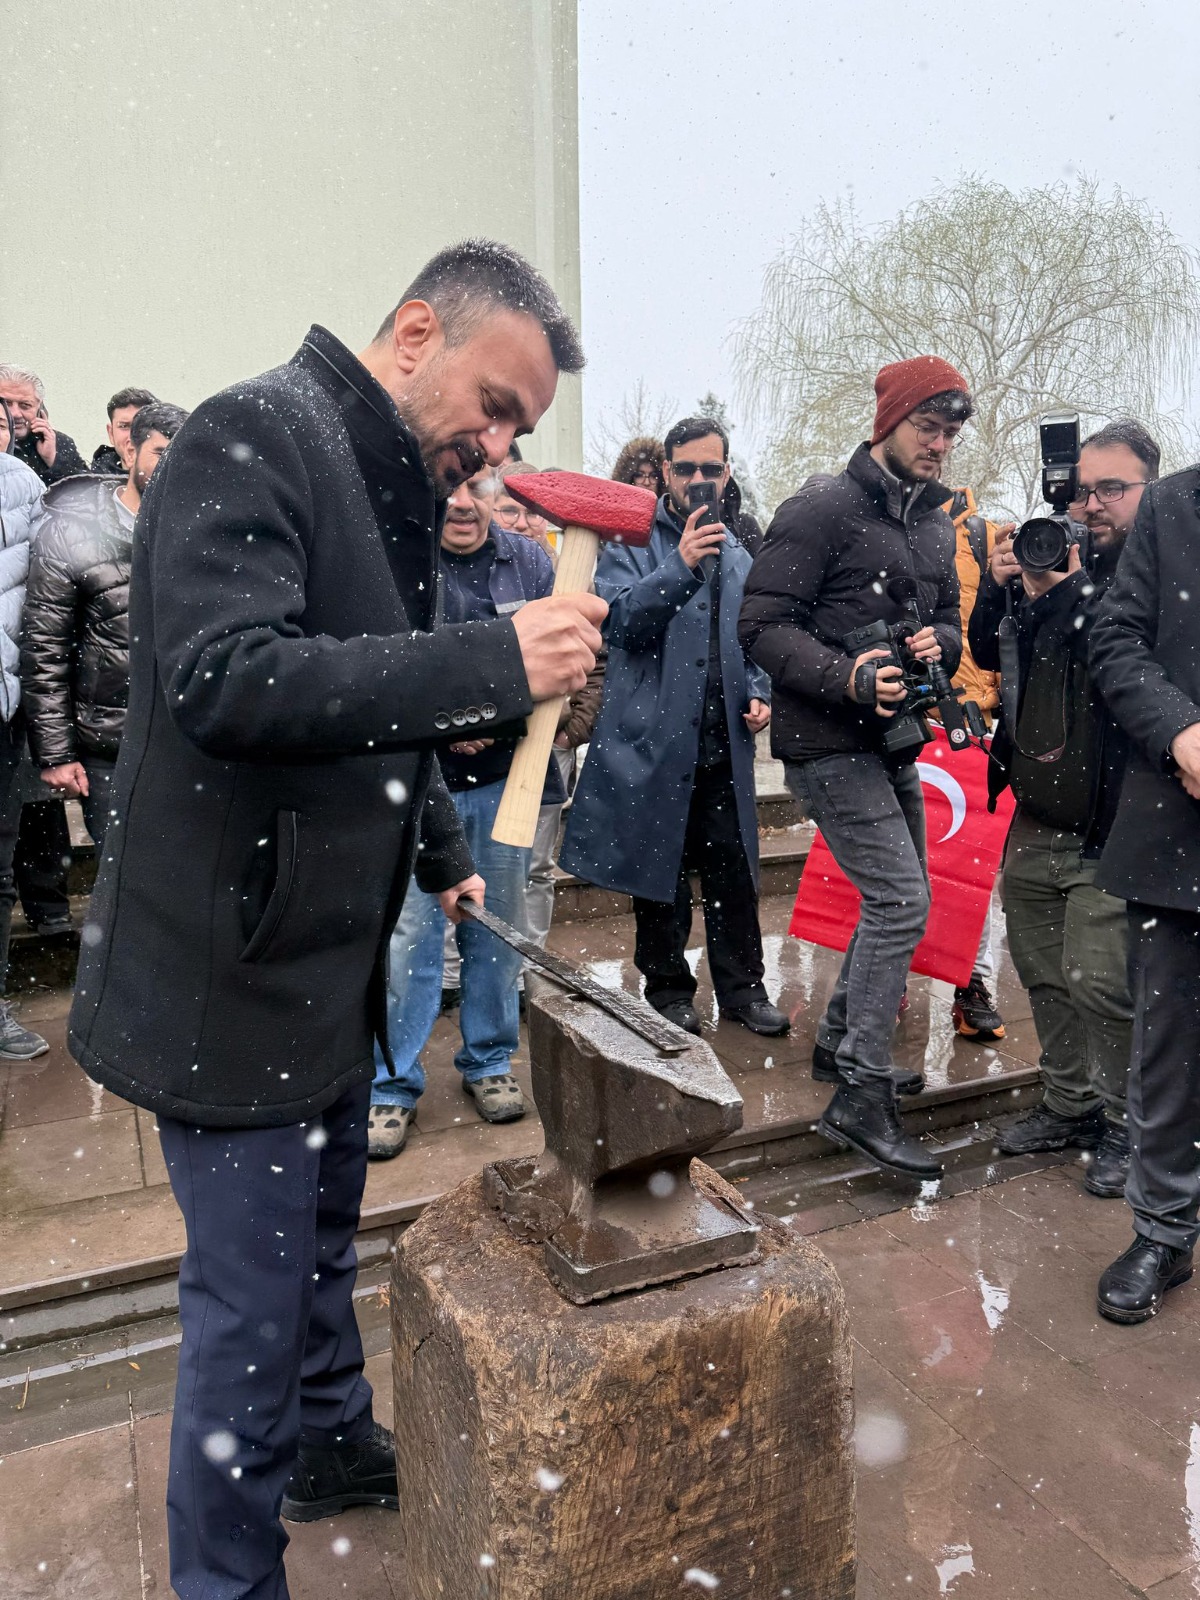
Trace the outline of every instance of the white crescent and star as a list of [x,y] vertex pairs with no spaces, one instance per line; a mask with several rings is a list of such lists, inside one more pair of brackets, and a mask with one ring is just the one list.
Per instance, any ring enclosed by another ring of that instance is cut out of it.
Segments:
[[942,842],[954,836],[962,827],[966,817],[967,804],[965,793],[960,783],[949,773],[940,767],[918,761],[915,766],[922,782],[936,789],[946,797],[951,807],[951,820],[949,829],[938,842]]

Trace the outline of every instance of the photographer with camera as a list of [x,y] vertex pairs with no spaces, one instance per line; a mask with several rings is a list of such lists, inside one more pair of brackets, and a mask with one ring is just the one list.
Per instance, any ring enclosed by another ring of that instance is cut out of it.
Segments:
[[900,1125],[894,1096],[923,1087],[918,1073],[896,1078],[891,1057],[891,1036],[913,953],[924,931],[929,905],[923,797],[914,759],[928,736],[921,707],[939,703],[952,741],[965,742],[962,711],[945,676],[957,668],[961,648],[954,529],[943,508],[950,494],[937,478],[973,406],[965,379],[944,360],[927,355],[887,366],[877,375],[875,429],[837,478],[814,478],[779,508],[747,581],[738,633],[755,661],[769,673],[775,690],[772,750],[784,762],[787,784],[816,822],[838,864],[863,897],[860,917],[817,1035],[812,1073],[838,1087],[818,1126],[831,1141],[853,1146],[887,1169],[923,1178],[940,1176],[941,1166]]
[[1124,902],[1096,886],[1098,863],[1117,805],[1127,746],[1087,667],[1090,634],[1138,509],[1144,485],[1158,476],[1160,449],[1142,425],[1128,420],[1111,423],[1078,445],[1078,418],[1058,412],[1042,420],[1044,492],[1068,516],[1032,518],[1011,538],[998,543],[969,624],[969,644],[980,666],[1001,670],[1001,719],[994,741],[989,787],[993,797],[1010,784],[1018,803],[1006,847],[1001,890],[1013,963],[1030,1001],[1041,1050],[1043,1102],[1014,1120],[997,1142],[1010,1155],[1075,1148],[1094,1152],[1083,1184],[1101,1198],[1121,1198],[1129,1165],[1126,1095],[1132,1031]]

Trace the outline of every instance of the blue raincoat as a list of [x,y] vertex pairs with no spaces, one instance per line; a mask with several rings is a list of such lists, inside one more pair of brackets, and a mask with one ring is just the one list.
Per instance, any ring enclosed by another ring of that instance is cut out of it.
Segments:
[[[567,822],[561,865],[587,882],[652,900],[671,902],[675,896],[700,745],[709,647],[711,587],[702,571],[689,570],[678,553],[682,527],[662,497],[649,545],[640,549],[610,542],[602,547],[594,587],[611,608],[604,627],[609,649],[600,713]],[[720,655],[738,818],[747,859],[757,883],[758,837],[754,773],[754,739],[742,718],[752,698],[770,701],[769,678],[746,658],[737,638],[737,622],[752,557],[729,528],[720,554]]]

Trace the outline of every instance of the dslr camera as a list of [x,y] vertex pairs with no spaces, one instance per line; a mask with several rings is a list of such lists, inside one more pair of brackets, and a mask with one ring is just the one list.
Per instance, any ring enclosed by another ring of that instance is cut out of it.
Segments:
[[1080,543],[1082,529],[1067,516],[1067,507],[1077,498],[1080,431],[1078,413],[1060,411],[1046,414],[1038,421],[1042,474],[1042,495],[1052,508],[1052,515],[1031,518],[1022,524],[1013,539],[1012,552],[1024,572],[1037,573],[1067,570],[1071,548]]
[[885,720],[881,743],[886,754],[902,754],[926,744],[934,737],[928,722],[928,713],[936,707],[952,750],[959,751],[968,747],[972,737],[982,738],[987,730],[983,714],[975,702],[959,698],[964,691],[956,690],[940,661],[925,661],[913,655],[908,642],[923,625],[916,605],[916,582],[910,578],[893,578],[887,585],[888,596],[904,605],[907,614],[896,623],[879,620],[843,635],[843,646],[852,657],[877,648],[889,653],[860,666],[855,688],[860,705],[874,702],[875,676],[880,667],[900,666],[905,699],[896,703],[895,715]]

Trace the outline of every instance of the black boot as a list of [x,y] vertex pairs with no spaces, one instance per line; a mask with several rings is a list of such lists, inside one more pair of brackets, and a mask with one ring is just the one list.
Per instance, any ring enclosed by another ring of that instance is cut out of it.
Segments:
[[[816,1043],[813,1052],[812,1076],[815,1081],[826,1083],[839,1083],[843,1081],[837,1063],[835,1051]],[[895,1069],[893,1075],[896,1091],[900,1095],[910,1096],[920,1094],[925,1086],[922,1074]]]
[[1068,1148],[1095,1149],[1103,1140],[1107,1125],[1103,1111],[1099,1108],[1077,1117],[1064,1116],[1053,1112],[1043,1104],[1033,1108],[1016,1119],[1002,1130],[996,1144],[1000,1152],[1009,1155],[1056,1151]]
[[1138,1235],[1129,1249],[1104,1271],[1099,1283],[1097,1309],[1105,1319],[1124,1324],[1138,1324],[1159,1313],[1165,1292],[1191,1279],[1193,1272],[1192,1250],[1188,1248],[1174,1248]]
[[664,1018],[686,1032],[697,1036],[701,1034],[701,1024],[699,1016],[691,1002],[686,999],[679,999],[662,1002],[649,998],[649,1003]]
[[361,1442],[327,1447],[301,1446],[296,1467],[286,1489],[281,1507],[283,1518],[293,1522],[308,1522],[331,1516],[355,1505],[379,1505],[395,1510],[399,1508],[394,1435],[377,1422],[369,1436]]
[[842,1148],[853,1147],[886,1169],[908,1177],[933,1180],[943,1175],[943,1164],[925,1150],[919,1141],[904,1132],[896,1112],[893,1086],[890,1080],[881,1079],[866,1086],[841,1083],[817,1124],[817,1131]]
[[1130,1143],[1127,1127],[1110,1122],[1086,1172],[1083,1185],[1088,1192],[1099,1197],[1119,1199],[1123,1197],[1131,1159]]

